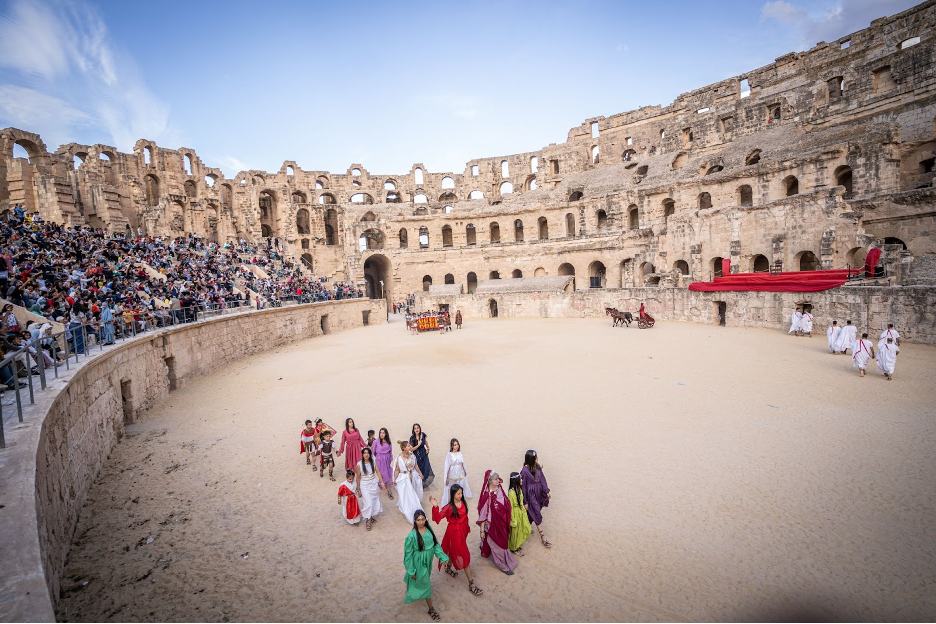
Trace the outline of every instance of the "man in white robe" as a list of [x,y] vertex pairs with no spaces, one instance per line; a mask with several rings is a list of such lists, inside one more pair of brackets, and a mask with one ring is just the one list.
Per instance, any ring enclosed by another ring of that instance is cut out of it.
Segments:
[[787,334],[793,333],[796,336],[800,329],[800,323],[802,316],[799,308],[796,308],[791,316],[791,326]]
[[811,337],[812,328],[813,324],[813,316],[809,312],[803,311],[800,322],[800,333],[803,335],[808,335]]
[[847,349],[851,348],[857,339],[857,328],[851,324],[851,320],[847,320],[846,325],[842,327],[836,346],[835,351],[839,353],[845,353]]
[[882,349],[880,349],[877,355],[877,361],[878,367],[884,374],[888,380],[892,380],[892,376],[894,372],[897,356],[900,350],[895,343],[893,338],[888,338]]
[[827,340],[830,350],[834,355],[836,352],[836,345],[841,332],[841,327],[838,327],[837,320],[833,320],[832,324],[827,331]]
[[899,340],[900,334],[894,329],[894,325],[892,324],[888,324],[887,328],[880,336],[878,347],[879,352],[887,342],[887,338],[893,338],[894,345],[899,348],[900,344]]
[[854,366],[859,369],[861,378],[865,376],[868,362],[875,356],[873,344],[868,338],[868,333],[863,333],[861,339],[856,341],[851,347],[853,355],[852,356]]

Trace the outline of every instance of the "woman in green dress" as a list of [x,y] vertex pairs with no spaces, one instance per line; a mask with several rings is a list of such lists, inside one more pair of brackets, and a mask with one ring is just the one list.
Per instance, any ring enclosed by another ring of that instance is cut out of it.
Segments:
[[531,534],[532,530],[528,515],[527,508],[523,497],[521,473],[511,472],[508,493],[511,509],[510,531],[508,542],[508,549],[518,556],[523,556],[522,545]]
[[443,551],[440,544],[427,520],[425,512],[420,509],[415,512],[414,516],[413,529],[406,538],[404,546],[404,564],[406,571],[405,581],[407,586],[405,604],[424,599],[428,607],[428,613],[433,621],[438,621],[442,618],[439,613],[433,606],[431,598],[431,586],[430,579],[433,557],[437,557],[443,563],[449,562],[449,558]]

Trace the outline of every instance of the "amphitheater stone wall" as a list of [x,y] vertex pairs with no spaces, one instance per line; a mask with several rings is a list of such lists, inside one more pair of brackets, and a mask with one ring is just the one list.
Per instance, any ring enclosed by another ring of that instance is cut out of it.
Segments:
[[54,621],[53,603],[57,601],[63,584],[61,576],[80,510],[101,467],[128,424],[190,380],[251,355],[303,339],[366,325],[386,323],[386,305],[380,300],[354,299],[342,301],[294,306],[226,316],[151,333],[119,345],[85,362],[66,379],[51,382],[49,391],[37,393],[38,403],[28,412],[23,424],[7,430],[7,447],[0,455],[0,466],[5,476],[0,489],[6,508],[0,520],[0,558],[5,572],[0,576],[0,604],[3,621]]

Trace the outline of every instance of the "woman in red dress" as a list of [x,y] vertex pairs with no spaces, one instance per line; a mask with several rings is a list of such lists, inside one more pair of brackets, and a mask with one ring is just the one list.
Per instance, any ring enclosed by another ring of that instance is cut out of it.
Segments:
[[355,426],[353,418],[346,418],[346,429],[342,434],[341,446],[336,454],[340,457],[344,452],[345,456],[346,470],[352,470],[362,458],[362,449],[366,444],[360,433]]
[[444,517],[448,522],[441,546],[443,551],[450,558],[446,566],[446,573],[455,578],[459,575],[457,570],[464,570],[469,583],[468,587],[470,592],[475,595],[479,595],[484,591],[475,586],[470,567],[470,554],[467,544],[467,538],[470,531],[470,525],[468,520],[467,507],[464,501],[462,486],[453,483],[450,492],[450,504],[446,505],[440,510],[438,501],[432,496],[428,497],[432,507],[432,520],[439,525]]

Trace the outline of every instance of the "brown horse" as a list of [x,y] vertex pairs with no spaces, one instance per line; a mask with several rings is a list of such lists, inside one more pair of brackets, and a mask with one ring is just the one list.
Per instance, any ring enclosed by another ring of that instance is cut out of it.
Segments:
[[628,327],[633,320],[633,315],[629,312],[621,312],[612,307],[605,307],[606,315],[611,315],[613,322],[612,327],[616,327],[619,323],[623,326]]

